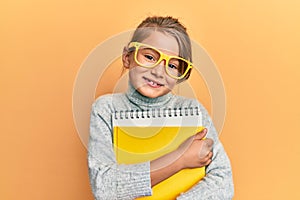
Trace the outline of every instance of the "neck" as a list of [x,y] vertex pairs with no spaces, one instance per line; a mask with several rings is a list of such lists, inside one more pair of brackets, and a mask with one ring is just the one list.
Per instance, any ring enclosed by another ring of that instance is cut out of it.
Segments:
[[173,96],[171,93],[165,94],[165,95],[154,98],[150,98],[139,93],[129,81],[129,85],[128,90],[126,93],[127,98],[133,103],[137,105],[142,109],[152,108],[156,107],[160,107],[168,102]]

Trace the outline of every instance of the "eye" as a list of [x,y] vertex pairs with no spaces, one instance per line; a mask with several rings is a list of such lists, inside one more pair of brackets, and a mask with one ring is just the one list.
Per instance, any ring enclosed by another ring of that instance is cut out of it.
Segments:
[[146,59],[147,58],[149,60],[153,60],[155,58],[153,56],[149,55],[144,55]]
[[147,60],[151,61],[155,61],[155,60],[154,56],[153,56],[149,54],[145,54],[144,56]]
[[177,70],[178,67],[174,64],[169,64],[169,66],[168,64],[169,68],[176,70]]

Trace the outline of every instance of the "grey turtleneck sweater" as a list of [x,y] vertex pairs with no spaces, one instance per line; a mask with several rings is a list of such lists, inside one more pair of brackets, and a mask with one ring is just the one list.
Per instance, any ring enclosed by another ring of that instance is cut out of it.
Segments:
[[233,183],[230,162],[218,138],[218,135],[208,114],[204,107],[196,100],[174,95],[171,93],[155,98],[150,98],[143,96],[139,93],[129,83],[129,88],[126,93],[112,94],[102,96],[97,99],[92,106],[90,124],[90,135],[88,149],[88,162],[90,181],[95,199],[100,200],[127,200],[134,199],[141,196],[147,196],[151,195],[150,162],[127,165],[119,165],[116,160],[113,148],[113,143],[112,136],[113,132],[112,115],[115,111],[132,110],[144,110],[160,108],[170,108],[199,107],[202,115],[203,124],[208,130],[207,138],[211,138],[214,142],[212,163],[206,169],[206,177],[193,187],[193,188],[177,197],[178,200],[211,200],[209,199],[223,200],[232,199],[233,195]]

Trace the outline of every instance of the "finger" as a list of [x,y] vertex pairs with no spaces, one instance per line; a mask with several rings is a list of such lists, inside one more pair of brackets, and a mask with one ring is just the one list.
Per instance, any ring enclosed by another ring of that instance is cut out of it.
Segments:
[[208,150],[212,150],[212,148],[214,143],[212,139],[208,138],[203,141],[205,146],[205,148],[210,149]]
[[210,152],[212,151],[213,145],[213,140],[209,139],[204,139],[206,140],[201,140],[195,141],[193,142],[198,142],[199,146],[199,157],[202,158],[206,157],[209,153]]
[[204,141],[210,145],[208,146],[212,146],[214,143],[214,142],[211,138],[208,138]]
[[210,161],[208,160],[212,160],[212,157],[213,155],[211,151],[205,158],[201,159],[201,163],[205,164],[206,163]]
[[205,127],[204,129],[196,134],[195,135],[194,139],[198,139],[198,140],[202,139],[206,136],[207,132],[207,130]]
[[199,154],[198,154],[200,159],[202,159],[206,157],[207,157],[207,156],[211,150],[212,149],[207,148],[204,144],[199,150]]
[[213,156],[213,152],[209,152],[209,154],[207,156],[208,159],[211,159]]
[[212,159],[213,153],[210,151],[203,159],[202,157],[203,162],[205,162],[210,159]]
[[204,164],[205,166],[209,165],[212,161],[212,159],[208,159],[206,163]]
[[205,166],[209,165],[212,161],[212,159],[204,159],[206,160],[202,160],[200,163],[201,166]]

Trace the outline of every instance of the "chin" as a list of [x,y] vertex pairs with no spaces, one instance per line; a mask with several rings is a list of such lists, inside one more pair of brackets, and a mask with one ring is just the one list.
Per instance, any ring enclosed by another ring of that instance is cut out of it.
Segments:
[[143,88],[141,88],[137,91],[144,96],[145,96],[149,98],[155,98],[160,96],[162,95],[157,92],[149,91],[150,90]]
[[155,98],[161,96],[156,94],[145,92],[147,93],[143,92],[139,92],[144,96],[145,96],[149,98]]
[[139,93],[149,98],[156,98],[164,95],[170,92],[171,91],[156,91],[152,89],[146,88],[141,88],[137,90],[139,91]]
[[156,98],[162,95],[147,95],[147,97],[152,98]]

